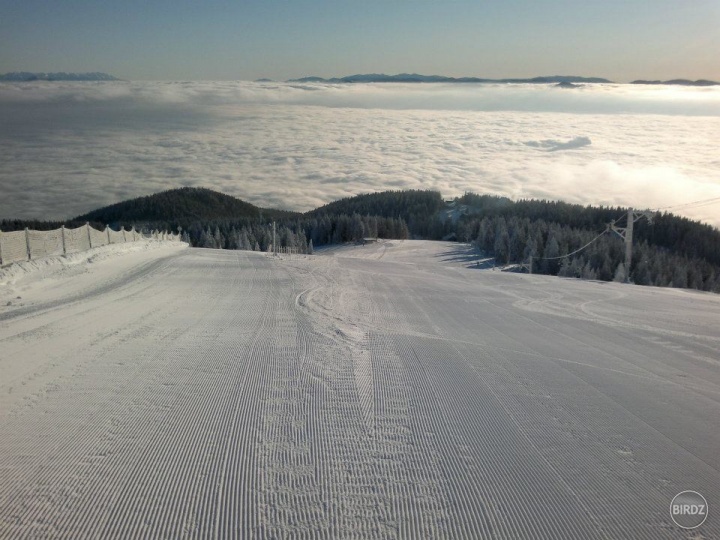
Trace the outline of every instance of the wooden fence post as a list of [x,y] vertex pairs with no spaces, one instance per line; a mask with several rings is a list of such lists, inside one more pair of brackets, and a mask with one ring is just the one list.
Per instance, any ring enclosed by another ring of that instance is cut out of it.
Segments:
[[89,248],[92,249],[92,237],[91,235],[89,222],[86,222],[86,227],[88,238],[89,244]]
[[61,227],[62,247],[63,251],[63,255],[67,255],[66,247],[65,228],[64,223]]
[[109,226],[106,225],[106,229],[108,242],[108,245],[111,244],[110,230]]
[[0,231],[0,265],[2,265],[2,231]]

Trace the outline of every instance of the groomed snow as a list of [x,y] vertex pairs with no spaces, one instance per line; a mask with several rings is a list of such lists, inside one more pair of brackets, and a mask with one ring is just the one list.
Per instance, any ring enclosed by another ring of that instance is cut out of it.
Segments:
[[[147,258],[145,252],[152,251],[150,258],[187,248],[188,244],[174,241],[142,240],[140,241],[106,245],[79,252],[58,256],[40,258],[36,260],[17,262],[0,268],[0,304],[5,306],[7,302],[24,305],[26,302],[11,302],[23,299],[14,295],[26,291],[39,300],[47,301],[50,295],[61,297],[72,290],[92,287],[98,281],[102,282],[110,275],[135,267],[141,261]],[[65,278],[91,273],[94,277],[71,280]]]
[[[128,253],[66,261],[0,277],[0,537],[127,538],[237,537],[242,538],[637,538],[720,537],[720,403],[720,296],[702,293],[514,274],[473,268],[476,258],[467,246],[443,242],[389,241],[376,244],[325,249],[314,256],[272,258],[260,253],[182,248],[182,244],[158,245]],[[673,496],[687,488],[702,493],[710,505],[710,516],[701,528],[687,533],[675,526],[668,511]]]

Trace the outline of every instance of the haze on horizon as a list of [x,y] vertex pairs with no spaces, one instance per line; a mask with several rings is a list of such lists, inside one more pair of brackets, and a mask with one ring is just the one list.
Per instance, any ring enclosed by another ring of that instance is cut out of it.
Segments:
[[0,73],[13,71],[72,72],[103,71],[128,80],[250,80],[261,78],[280,80],[312,75],[328,77],[377,72],[390,74],[403,72],[496,78],[563,74],[604,77],[619,82],[641,79],[720,79],[717,52],[720,48],[720,3],[715,0],[656,0],[651,3],[643,0],[521,0],[489,1],[467,0],[320,0],[221,2],[196,3],[188,0],[106,3],[93,0],[70,0],[61,3],[44,0],[0,0]]

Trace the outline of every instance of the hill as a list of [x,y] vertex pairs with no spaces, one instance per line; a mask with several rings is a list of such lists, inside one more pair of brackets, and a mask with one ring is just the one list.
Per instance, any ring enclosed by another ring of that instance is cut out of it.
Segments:
[[117,81],[122,80],[108,74],[99,72],[81,73],[68,73],[64,72],[46,73],[41,72],[37,73],[31,72],[9,72],[11,73],[0,74],[0,81],[26,82],[33,81]]
[[720,82],[702,79],[693,81],[686,79],[674,79],[665,81],[657,80],[636,80],[631,82],[631,84],[654,85],[671,85],[694,86],[699,86],[703,87],[708,86],[715,86],[720,85]]
[[358,195],[338,200],[306,213],[307,217],[314,218],[324,216],[349,216],[356,215],[398,219],[407,225],[409,233],[419,238],[431,238],[438,237],[437,229],[440,225],[438,215],[445,205],[440,192],[429,190],[398,190]]
[[608,83],[613,82],[607,79],[595,77],[565,76],[558,75],[529,78],[518,78],[496,79],[469,77],[462,77],[458,78],[435,75],[426,75],[401,73],[396,75],[376,74],[359,74],[336,78],[325,79],[321,77],[312,76],[288,80],[287,82],[356,83],[385,83],[389,82],[402,83],[521,83]]
[[353,214],[370,215],[386,217],[398,217],[408,220],[415,215],[420,215],[432,217],[443,208],[444,203],[440,192],[431,190],[392,190],[376,193],[362,194],[337,200],[305,213],[308,217],[324,215]]
[[86,221],[112,224],[123,224],[164,223],[172,227],[198,221],[245,218],[254,219],[265,217],[286,218],[296,214],[279,210],[261,208],[231,196],[204,188],[183,187],[125,201],[101,208],[77,217],[72,221]]
[[[678,287],[720,292],[720,229],[668,213],[652,214],[652,224],[643,218],[635,223],[633,256],[629,270],[625,268],[623,241],[606,228],[612,220],[624,227],[628,208],[579,205],[547,200],[512,200],[505,197],[467,193],[446,203],[439,192],[428,190],[390,191],[358,195],[332,202],[303,214],[260,208],[236,198],[203,188],[180,188],[111,205],[80,216],[65,224],[70,226],[87,221],[116,228],[122,225],[143,228],[183,229],[183,239],[196,247],[268,251],[272,246],[308,254],[321,245],[363,241],[367,238],[454,240],[471,243],[485,256],[493,257],[498,265],[526,264],[532,256],[533,272],[606,281],[630,279],[637,284]],[[58,228],[58,224],[29,224],[16,219],[0,222],[3,230]]]
[[[621,207],[585,206],[558,201],[529,199],[513,201],[504,197],[467,193],[454,201],[458,208],[462,208],[462,218],[466,224],[480,219],[495,218],[526,220],[532,223],[544,222],[583,231],[601,231],[611,220],[617,220],[622,224],[628,208]],[[635,223],[634,238],[636,242],[646,242],[650,245],[680,256],[691,258],[701,258],[716,266],[720,266],[720,231],[708,225],[668,213],[658,213],[652,216],[652,224],[643,219]]]

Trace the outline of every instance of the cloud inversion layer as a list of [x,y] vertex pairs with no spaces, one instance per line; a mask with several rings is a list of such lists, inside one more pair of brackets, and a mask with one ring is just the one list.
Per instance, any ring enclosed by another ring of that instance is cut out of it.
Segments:
[[[439,189],[445,197],[472,191],[518,197],[540,197],[580,203],[661,207],[720,196],[720,163],[716,141],[720,139],[720,89],[606,85],[567,90],[545,85],[330,85],[210,82],[206,83],[48,83],[0,84],[0,217],[64,218],[124,199],[182,186],[206,186],[261,205],[306,210],[340,197],[369,191],[412,188]],[[684,214],[720,226],[718,205],[684,209]]]

